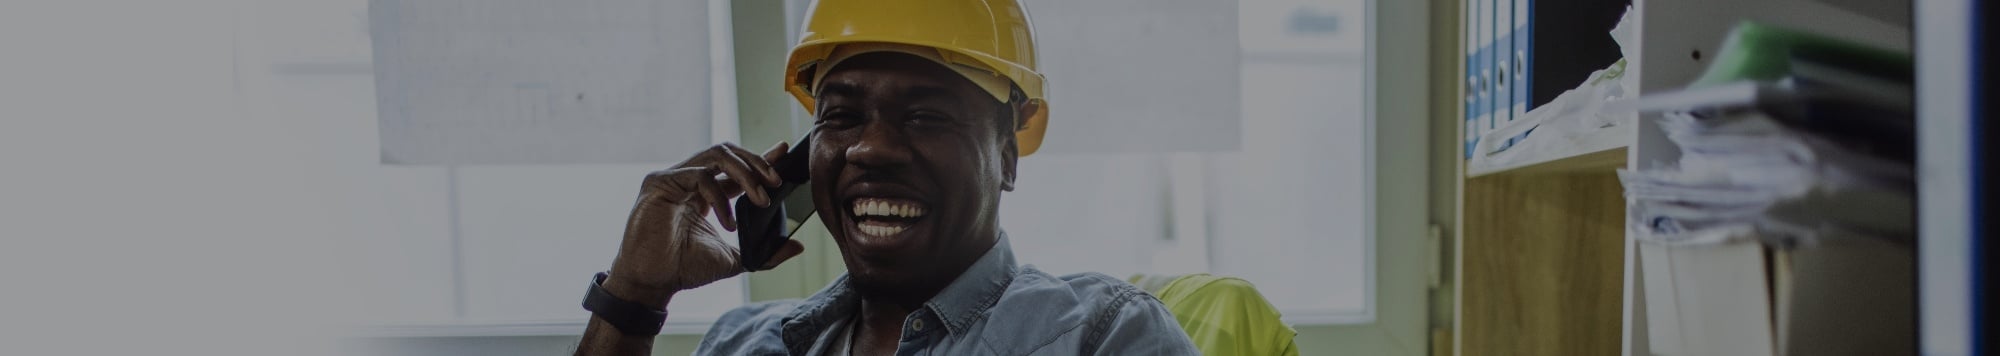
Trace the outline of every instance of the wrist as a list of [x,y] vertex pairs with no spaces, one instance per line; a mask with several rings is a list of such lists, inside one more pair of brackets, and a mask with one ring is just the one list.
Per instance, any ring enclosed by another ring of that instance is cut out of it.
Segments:
[[639,283],[630,278],[621,278],[619,273],[614,272],[602,283],[602,288],[613,296],[623,300],[644,305],[654,310],[664,310],[676,290],[659,286]]

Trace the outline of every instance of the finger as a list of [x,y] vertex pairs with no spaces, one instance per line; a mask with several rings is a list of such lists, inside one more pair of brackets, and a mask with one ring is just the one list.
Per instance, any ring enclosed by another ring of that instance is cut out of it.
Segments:
[[789,143],[781,141],[775,145],[765,153],[763,154],[763,158],[768,162],[774,162],[783,157],[789,149]]
[[[725,197],[735,197],[739,195],[761,207],[768,206],[771,200],[770,195],[762,185],[752,182],[758,178],[739,178],[751,173],[728,172],[712,180],[722,188]],[[742,170],[746,168],[738,167],[733,169],[725,168],[724,171]]]
[[776,171],[771,165],[770,160],[767,160],[751,151],[731,143],[723,143],[729,152],[760,174],[761,182],[767,186],[776,187],[782,183],[782,180]]
[[[758,182],[763,175],[752,172],[752,168],[723,145],[717,145],[713,150],[717,151],[710,162],[714,167],[719,168],[727,174],[728,188],[738,188],[760,207],[769,205],[771,199]],[[726,190],[725,196],[735,197],[736,192]]]
[[765,265],[763,269],[770,269],[775,268],[784,262],[803,253],[804,247],[798,240],[788,240]]
[[733,216],[733,212],[727,205],[728,200],[723,194],[721,185],[712,179],[698,179],[700,185],[697,189],[705,202],[705,204],[711,206],[723,228],[732,232],[737,230],[736,222]]

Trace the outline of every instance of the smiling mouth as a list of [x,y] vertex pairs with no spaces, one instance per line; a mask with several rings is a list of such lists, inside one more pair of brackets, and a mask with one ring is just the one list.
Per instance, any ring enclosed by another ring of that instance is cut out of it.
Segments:
[[903,199],[864,197],[855,199],[851,203],[851,216],[861,234],[876,238],[890,238],[904,232],[923,220],[930,209],[920,202]]

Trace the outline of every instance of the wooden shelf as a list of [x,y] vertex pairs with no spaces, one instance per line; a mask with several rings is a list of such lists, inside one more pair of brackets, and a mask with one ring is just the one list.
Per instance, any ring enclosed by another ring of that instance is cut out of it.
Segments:
[[1619,146],[1575,155],[1528,163],[1480,172],[1469,172],[1468,178],[1475,178],[1498,174],[1539,174],[1562,173],[1578,173],[1596,171],[1611,171],[1625,166],[1627,159],[1627,147]]
[[1495,167],[1479,167],[1468,162],[1467,177],[1472,178],[1504,173],[1539,174],[1568,172],[1607,171],[1623,167],[1627,159],[1627,149],[1633,140],[1634,134],[1630,128],[1624,129],[1607,129],[1600,134],[1589,137],[1576,144],[1577,150],[1541,157],[1534,157],[1511,164]]
[[1459,262],[1459,333],[1463,355],[1618,355],[1621,351],[1625,259],[1624,204],[1622,188],[1614,171],[1601,170],[1578,173],[1533,176],[1500,174],[1465,180]]
[[[1809,307],[1784,302],[1817,303],[1831,310],[1854,307],[1855,297],[1809,299],[1772,297],[1799,290],[1783,283],[1801,283],[1799,276],[1762,272],[1799,263],[1785,252],[1773,253],[1757,245],[1695,248],[1637,244],[1627,236],[1626,204],[1617,168],[1676,163],[1681,151],[1658,127],[1643,120],[1611,130],[1575,136],[1539,129],[1512,152],[1460,161],[1456,266],[1454,349],[1460,355],[1789,355],[1837,352],[1880,354],[1886,351],[1842,346],[1832,340],[1897,351],[1913,349],[1895,341],[1882,342],[1839,333],[1855,333],[1862,328],[1832,328],[1815,335],[1781,325],[1820,325],[1825,323],[1774,317]],[[1582,42],[1541,39],[1554,26],[1605,28],[1592,23],[1597,15],[1624,15],[1629,36],[1618,43],[1627,63],[1624,74],[1636,83],[1621,93],[1638,96],[1683,89],[1722,56],[1716,51],[1737,23],[1748,20],[1818,33],[1900,51],[1910,48],[1909,22],[1894,21],[1907,15],[1861,14],[1826,2],[1791,0],[1632,0],[1629,12],[1594,12],[1538,0],[1531,20],[1536,28],[1533,86],[1537,101],[1583,82],[1584,78],[1542,78],[1549,73],[1587,73],[1604,65],[1592,62],[1546,63],[1542,60],[1583,58],[1551,53]],[[1561,33],[1601,37],[1603,32],[1576,30]],[[1866,271],[1906,277],[1908,271],[1880,271],[1886,267]],[[1549,8],[1582,13],[1550,16]],[[1826,283],[1857,283],[1851,278],[1821,280]],[[1462,85],[1457,99],[1476,92]],[[1908,263],[1884,259],[1883,265],[1900,266]],[[1477,48],[1481,37],[1461,42]],[[1477,111],[1462,105],[1458,115]],[[1907,2],[1882,8],[1907,8]],[[1856,313],[1831,313],[1856,319]],[[1852,263],[1836,264],[1830,266],[1856,268]],[[1879,319],[1901,317],[1892,312]]]

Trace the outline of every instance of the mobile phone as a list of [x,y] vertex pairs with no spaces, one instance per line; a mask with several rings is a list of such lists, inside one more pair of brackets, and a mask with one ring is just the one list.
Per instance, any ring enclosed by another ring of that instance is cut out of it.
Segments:
[[735,217],[738,223],[738,238],[741,264],[747,272],[765,270],[764,266],[805,222],[814,212],[808,170],[813,133],[808,132],[805,136],[795,142],[784,155],[770,164],[778,173],[782,181],[781,186],[764,188],[773,203],[766,207],[759,207],[748,198],[739,198],[734,207]]

